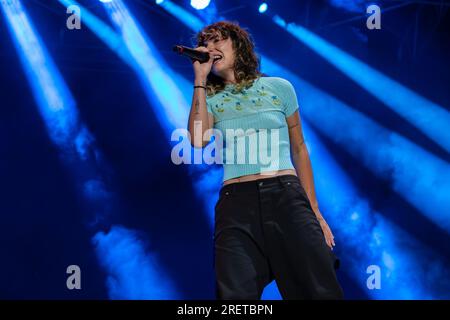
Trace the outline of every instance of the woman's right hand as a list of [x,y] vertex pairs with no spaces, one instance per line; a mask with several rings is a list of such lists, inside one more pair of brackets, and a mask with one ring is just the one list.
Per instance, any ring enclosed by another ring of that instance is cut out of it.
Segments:
[[211,70],[214,59],[213,58],[213,54],[209,52],[209,50],[205,47],[202,46],[195,48],[195,50],[209,53],[210,57],[209,61],[202,63],[196,60],[193,61],[193,66],[196,80],[197,79],[206,79]]

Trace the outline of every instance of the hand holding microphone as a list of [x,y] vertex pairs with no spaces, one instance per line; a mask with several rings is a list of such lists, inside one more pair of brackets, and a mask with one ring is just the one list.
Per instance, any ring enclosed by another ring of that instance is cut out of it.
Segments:
[[195,79],[201,81],[205,81],[206,83],[206,78],[210,72],[214,61],[214,55],[205,47],[200,46],[195,49],[179,45],[173,47],[173,50],[181,55],[191,58],[193,62],[194,71],[195,75]]

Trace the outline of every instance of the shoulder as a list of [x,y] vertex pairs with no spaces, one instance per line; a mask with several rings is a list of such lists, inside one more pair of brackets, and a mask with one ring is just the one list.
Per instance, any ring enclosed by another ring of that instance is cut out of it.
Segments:
[[265,85],[270,86],[275,89],[282,90],[289,90],[293,89],[293,86],[291,82],[286,79],[279,77],[261,77],[258,79],[260,84],[261,83]]

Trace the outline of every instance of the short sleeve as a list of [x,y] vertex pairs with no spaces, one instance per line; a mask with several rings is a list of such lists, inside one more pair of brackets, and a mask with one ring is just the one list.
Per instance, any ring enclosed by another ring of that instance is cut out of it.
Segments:
[[289,81],[282,78],[275,78],[276,85],[274,86],[277,88],[278,94],[282,102],[283,110],[286,117],[291,116],[299,107],[297,97],[295,90],[293,86]]

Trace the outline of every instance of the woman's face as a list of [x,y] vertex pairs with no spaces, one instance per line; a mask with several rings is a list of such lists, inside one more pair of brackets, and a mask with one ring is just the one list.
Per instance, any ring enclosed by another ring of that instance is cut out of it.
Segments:
[[226,74],[230,72],[234,72],[233,68],[234,68],[235,53],[233,47],[231,38],[226,39],[222,39],[219,37],[206,41],[205,46],[209,51],[215,55],[213,64],[212,68],[212,72],[219,77],[226,78]]

